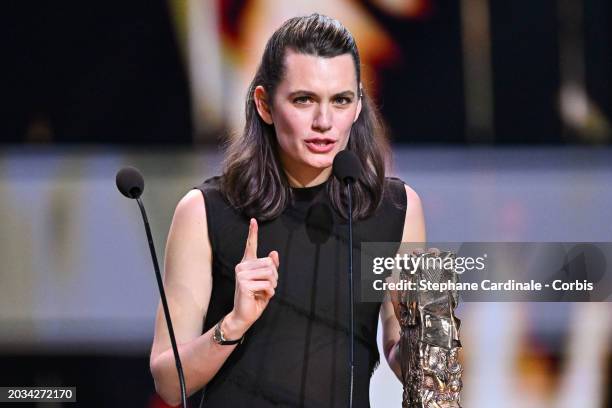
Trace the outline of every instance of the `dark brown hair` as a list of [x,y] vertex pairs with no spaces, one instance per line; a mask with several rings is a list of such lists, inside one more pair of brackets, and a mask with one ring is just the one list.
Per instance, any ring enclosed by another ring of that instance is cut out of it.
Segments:
[[[244,212],[246,216],[264,220],[276,218],[286,207],[292,198],[292,192],[279,158],[278,146],[274,126],[264,122],[257,111],[254,99],[254,91],[257,86],[263,86],[271,100],[284,74],[284,59],[287,49],[304,54],[329,58],[350,53],[354,62],[358,86],[362,83],[359,53],[353,37],[349,31],[337,20],[316,13],[308,16],[292,18],[286,21],[268,40],[257,72],[249,88],[246,104],[246,122],[242,135],[234,139],[228,146],[224,166],[221,189],[227,200],[235,207]],[[382,200],[386,165],[390,157],[390,149],[384,134],[383,127],[372,103],[365,92],[361,89],[362,109],[358,118],[352,126],[347,147],[357,155],[363,166],[362,178],[353,187],[353,219],[366,218],[372,214]],[[346,189],[333,176],[327,187],[332,205],[346,220]]]

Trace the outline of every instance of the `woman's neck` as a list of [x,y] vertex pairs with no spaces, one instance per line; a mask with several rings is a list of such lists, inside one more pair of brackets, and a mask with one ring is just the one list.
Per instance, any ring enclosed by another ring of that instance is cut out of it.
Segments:
[[295,187],[299,188],[310,187],[314,186],[319,185],[325,182],[331,175],[332,168],[330,167],[321,170],[317,169],[318,170],[309,174],[293,174],[285,168],[285,173],[287,177],[289,183],[291,187]]

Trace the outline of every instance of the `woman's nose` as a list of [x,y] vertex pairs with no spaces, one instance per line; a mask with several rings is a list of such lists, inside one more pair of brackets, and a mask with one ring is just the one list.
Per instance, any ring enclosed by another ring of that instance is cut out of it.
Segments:
[[331,129],[332,125],[332,113],[330,107],[325,104],[319,104],[318,108],[317,108],[313,122],[313,129],[323,132],[327,131],[327,130]]

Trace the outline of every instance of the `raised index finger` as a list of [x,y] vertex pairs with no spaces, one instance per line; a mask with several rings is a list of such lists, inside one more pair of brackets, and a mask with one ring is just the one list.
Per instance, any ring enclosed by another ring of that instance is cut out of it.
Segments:
[[243,261],[248,260],[257,259],[258,232],[258,226],[257,222],[254,218],[250,218],[249,231],[243,257]]

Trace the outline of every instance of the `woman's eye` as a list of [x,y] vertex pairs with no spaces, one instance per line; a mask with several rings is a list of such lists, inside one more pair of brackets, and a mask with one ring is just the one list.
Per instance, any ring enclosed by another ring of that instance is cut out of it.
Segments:
[[307,96],[300,96],[295,98],[294,98],[293,102],[297,104],[306,104],[312,101],[311,97]]
[[[298,96],[293,99],[293,103],[298,104],[309,104],[314,102],[313,98],[310,96]],[[333,100],[333,104],[340,105],[347,105],[351,103],[352,103],[352,99],[348,97],[338,97]]]

